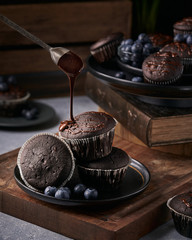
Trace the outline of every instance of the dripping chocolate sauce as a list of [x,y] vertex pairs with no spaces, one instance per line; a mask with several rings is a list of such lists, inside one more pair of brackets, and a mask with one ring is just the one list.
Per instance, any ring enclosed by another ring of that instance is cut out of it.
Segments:
[[[186,199],[182,199],[182,201],[188,208],[192,208],[192,204],[187,201]],[[192,193],[187,194],[191,197],[192,197]]]
[[59,60],[57,65],[59,66],[61,70],[65,72],[68,77],[69,81],[70,89],[70,120],[62,121],[59,128],[60,131],[63,131],[69,124],[74,122],[73,111],[73,97],[75,81],[80,72],[82,71],[83,67],[83,63],[80,57],[73,53],[74,52],[68,51],[70,52],[65,53]]

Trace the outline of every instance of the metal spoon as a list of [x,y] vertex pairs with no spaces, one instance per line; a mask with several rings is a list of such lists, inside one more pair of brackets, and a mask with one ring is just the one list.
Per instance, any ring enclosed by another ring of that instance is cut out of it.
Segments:
[[[69,50],[65,48],[61,47],[54,47],[54,48],[50,46],[32,34],[6,17],[4,15],[0,14],[0,20],[27,38],[31,40],[49,52],[54,63],[57,65],[61,57],[62,57],[66,54],[69,54],[73,56],[73,60],[75,60],[71,62],[75,65],[71,68],[66,70],[62,68],[62,70],[68,74],[72,74],[77,73],[81,71],[83,67],[83,63],[80,57]],[[71,71],[73,72],[68,72]]]

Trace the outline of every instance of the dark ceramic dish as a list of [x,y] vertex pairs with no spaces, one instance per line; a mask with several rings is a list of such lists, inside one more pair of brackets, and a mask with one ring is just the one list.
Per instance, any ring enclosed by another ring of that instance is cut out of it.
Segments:
[[53,108],[45,104],[37,102],[32,102],[33,106],[37,108],[39,112],[38,117],[34,119],[30,120],[28,120],[23,117],[0,117],[0,127],[21,127],[26,127],[35,126],[43,123],[48,122],[54,118],[55,114],[55,112]]
[[187,76],[183,76],[181,80],[177,84],[173,85],[159,86],[152,84],[141,82],[142,83],[136,82],[131,82],[131,78],[136,75],[131,72],[127,71],[126,74],[126,79],[123,79],[115,77],[116,72],[121,70],[117,62],[117,59],[113,59],[112,61],[102,64],[97,63],[91,55],[87,60],[88,71],[92,74],[97,78],[105,82],[105,83],[113,88],[120,90],[127,93],[142,97],[148,97],[155,98],[161,100],[161,99],[166,100],[178,100],[183,99],[188,101],[192,101],[192,90],[191,75]]
[[129,167],[126,173],[126,175],[119,189],[113,192],[114,193],[109,192],[105,193],[106,192],[99,192],[99,198],[96,200],[73,199],[68,200],[64,200],[56,199],[55,197],[47,196],[42,193],[33,190],[26,186],[22,180],[19,171],[18,167],[16,166],[14,170],[14,175],[17,185],[25,192],[31,196],[40,200],[54,204],[66,206],[86,206],[97,205],[114,204],[132,197],[140,193],[145,190],[148,185],[150,181],[150,173],[146,167],[141,163],[136,160],[132,159]]

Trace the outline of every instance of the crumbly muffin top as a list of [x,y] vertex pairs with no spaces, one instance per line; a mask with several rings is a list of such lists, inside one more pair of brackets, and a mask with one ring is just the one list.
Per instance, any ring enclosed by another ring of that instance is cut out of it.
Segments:
[[170,207],[179,213],[192,217],[192,192],[187,192],[189,193],[184,193],[176,196],[171,200],[169,206],[170,204]]
[[58,186],[66,181],[69,177],[73,169],[73,159],[72,154],[67,145],[58,137],[54,136],[50,134],[38,134],[26,141],[22,147],[19,153],[17,163],[20,170],[21,175],[24,181],[31,186],[37,189],[43,189],[47,186]]
[[124,167],[128,165],[130,160],[128,154],[124,151],[121,149],[114,147],[113,146],[111,153],[107,156],[90,162],[86,161],[81,161],[80,166],[87,167],[85,168],[97,169],[108,170],[113,169],[118,169]]
[[175,53],[182,58],[192,58],[192,50],[191,46],[183,42],[174,42],[166,45],[160,50],[161,52],[168,51]]
[[103,112],[98,112],[90,111],[92,112],[87,112],[80,114],[75,117],[74,116],[74,121],[65,121],[61,122],[59,129],[60,135],[65,138],[75,139],[78,138],[84,138],[93,137],[107,132],[113,128],[115,127],[116,123],[115,119],[109,115]]
[[181,59],[176,53],[168,52],[157,52],[153,54],[152,54],[145,59],[142,65],[142,68],[144,76],[148,79],[155,81],[169,81],[176,78],[176,77],[180,76],[183,71],[183,65],[181,61]]

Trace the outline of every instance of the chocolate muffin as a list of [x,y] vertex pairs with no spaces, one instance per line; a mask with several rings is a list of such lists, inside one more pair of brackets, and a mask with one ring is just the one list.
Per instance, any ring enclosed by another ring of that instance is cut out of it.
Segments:
[[166,45],[167,44],[173,42],[173,38],[172,36],[159,33],[155,34],[151,34],[149,37],[154,47],[158,48],[159,49]]
[[57,186],[55,187],[63,186],[69,181],[72,176],[75,166],[75,161],[72,152],[67,144],[61,139],[57,136],[53,134],[47,133],[42,133],[33,136],[24,143],[20,150],[17,158],[17,162],[21,177],[26,185],[31,188],[37,190],[44,190],[48,186]]
[[176,82],[181,76],[183,72],[183,65],[181,59],[176,53],[168,52],[158,52],[148,56],[144,61],[142,67],[144,77],[145,81],[150,83],[157,84],[170,84]]
[[182,20],[178,21],[175,23],[174,23],[173,27],[173,31],[174,35],[179,34],[192,34],[192,17],[188,17],[184,18]]
[[22,107],[30,97],[30,93],[22,89],[17,83],[16,79],[10,76],[11,77],[0,76],[0,116],[7,117],[13,117],[19,115],[20,112]]
[[86,158],[89,160],[100,158],[105,156],[109,154],[112,149],[112,145],[116,123],[116,120],[111,116],[103,112],[96,112],[92,111],[90,112],[86,112],[78,115],[74,117],[74,121],[65,121],[61,122],[59,129],[59,136],[67,142],[70,146],[76,158]]
[[189,192],[181,194],[175,196],[167,201],[167,205],[171,212],[175,226],[176,230],[182,235],[189,238],[192,238],[192,192]]
[[96,60],[97,62],[101,63],[105,62],[109,60],[117,54],[117,48],[120,43],[123,39],[123,33],[119,32],[115,32],[117,33],[113,33],[105,37],[100,39],[96,42],[90,46],[90,50],[91,54]]
[[167,51],[171,51],[172,53],[176,53],[181,59],[184,66],[184,73],[191,73],[192,71],[192,47],[187,44],[183,42],[174,42],[169,44],[168,44],[163,47],[160,51],[162,52]]
[[130,159],[126,152],[118,148],[114,147],[113,147],[111,152],[108,156],[89,162],[85,160],[78,163],[79,176],[85,184],[89,184],[96,187],[99,187],[99,189],[107,189],[107,188],[111,189],[116,188],[119,186],[123,179],[125,175],[130,162]]

